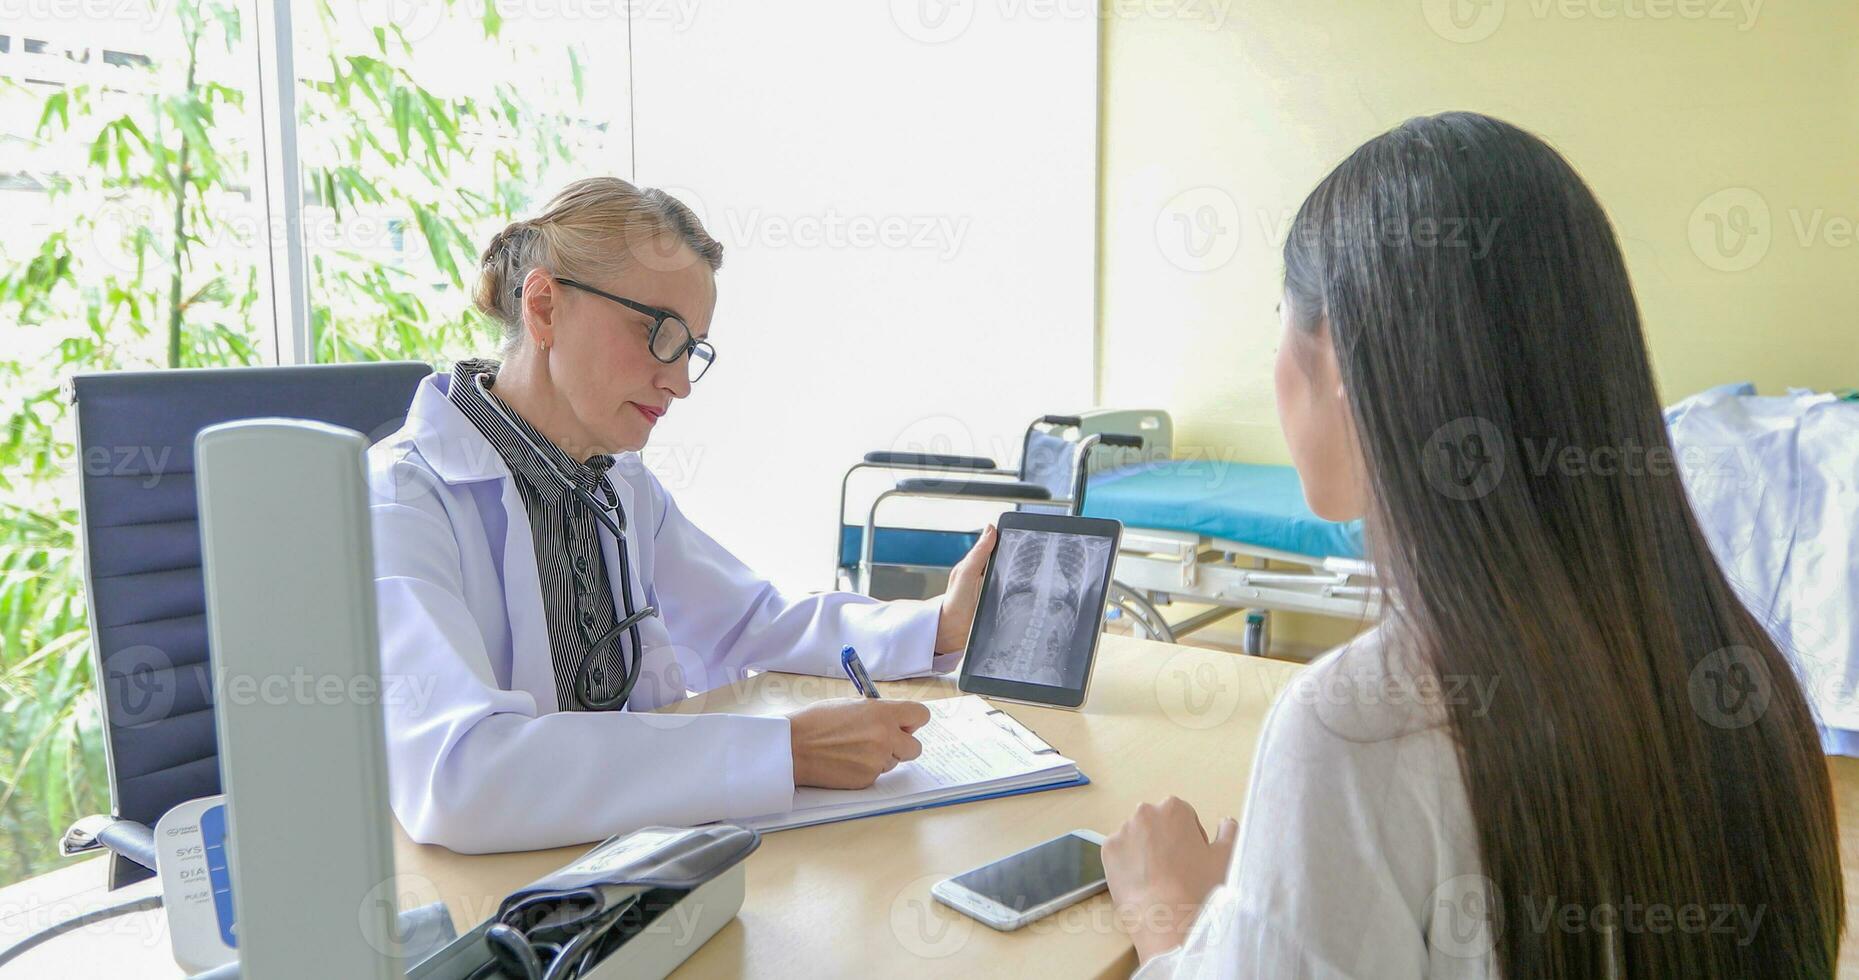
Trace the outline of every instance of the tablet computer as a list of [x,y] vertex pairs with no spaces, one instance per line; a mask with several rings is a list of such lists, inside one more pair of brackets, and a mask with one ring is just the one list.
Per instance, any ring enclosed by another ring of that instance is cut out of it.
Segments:
[[988,564],[959,679],[960,690],[996,698],[1057,707],[1078,708],[1086,699],[1122,524],[1114,520],[1009,511],[997,522],[999,537]]

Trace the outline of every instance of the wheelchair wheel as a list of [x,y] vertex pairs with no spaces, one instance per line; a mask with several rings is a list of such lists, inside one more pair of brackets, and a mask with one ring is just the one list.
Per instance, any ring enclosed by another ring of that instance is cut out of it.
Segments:
[[1174,635],[1163,615],[1141,594],[1113,580],[1107,594],[1105,618],[1107,623],[1127,619],[1134,634],[1143,638],[1168,643],[1176,642]]
[[1255,656],[1263,656],[1267,653],[1270,641],[1270,616],[1269,611],[1254,610],[1249,612],[1246,617],[1243,645],[1244,653]]

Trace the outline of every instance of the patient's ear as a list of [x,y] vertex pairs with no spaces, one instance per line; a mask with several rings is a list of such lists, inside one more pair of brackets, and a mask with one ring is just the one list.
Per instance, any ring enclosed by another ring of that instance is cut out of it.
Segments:
[[1332,334],[1327,317],[1320,320],[1315,330],[1305,332],[1303,353],[1313,377],[1313,388],[1335,399],[1346,402],[1347,398],[1341,377]]

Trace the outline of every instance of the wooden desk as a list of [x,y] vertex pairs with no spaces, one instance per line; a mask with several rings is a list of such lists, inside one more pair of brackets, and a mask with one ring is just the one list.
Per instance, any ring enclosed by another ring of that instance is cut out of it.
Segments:
[[[1079,713],[1006,704],[1009,711],[1077,762],[1094,782],[1089,786],[770,834],[748,864],[748,897],[740,916],[685,964],[676,977],[792,976],[1123,976],[1135,959],[1101,896],[1013,934],[996,933],[933,902],[927,892],[932,881],[1077,827],[1113,831],[1140,802],[1179,794],[1210,820],[1239,812],[1263,712],[1298,669],[1293,665],[1106,635],[1089,704]],[[487,916],[505,893],[566,862],[586,848],[468,857],[400,837],[396,843],[397,891],[403,903],[445,900],[462,930]],[[132,916],[48,943],[8,968],[33,977],[179,977],[169,957],[160,911]],[[772,674],[693,699],[670,710],[769,713],[848,692],[843,680]],[[78,871],[100,875],[101,861],[91,861],[0,890],[0,947],[47,919],[33,913],[32,894],[55,894],[61,914],[116,902],[121,894],[64,898]],[[1859,759],[1830,759],[1839,811],[1850,923],[1859,923]],[[887,696],[929,698],[956,694],[952,679],[886,683]],[[1848,942],[1840,975],[1859,977],[1859,960]]]
[[[1126,975],[1136,962],[1128,943],[1115,927],[1107,898],[1099,896],[1015,933],[997,933],[932,901],[931,882],[1075,828],[1113,832],[1140,802],[1179,794],[1210,818],[1238,813],[1263,712],[1298,669],[1291,664],[1106,635],[1087,707],[1077,712],[1009,704],[1007,710],[1080,765],[1091,785],[769,834],[747,866],[748,894],[741,914],[679,970],[677,977],[919,975],[1013,976],[1041,970],[1055,976]],[[397,830],[395,896],[404,905],[445,900],[462,932],[491,914],[504,894],[568,862],[587,847],[471,857],[412,842]],[[52,941],[16,961],[23,977],[180,976],[169,955],[160,911],[135,915]],[[671,712],[782,713],[802,704],[851,693],[844,679],[769,674],[674,705]],[[117,901],[115,894],[65,899],[70,868],[0,891],[0,946],[9,945],[35,925]],[[930,699],[958,694],[952,677],[884,683],[886,696]],[[58,884],[57,914],[32,914],[26,886]]]
[[[932,882],[1076,828],[1113,832],[1142,801],[1179,794],[1209,818],[1238,814],[1263,713],[1297,670],[1296,665],[1106,635],[1088,703],[1078,712],[1005,703],[1007,711],[1081,766],[1091,785],[768,834],[748,864],[748,896],[740,916],[685,964],[676,977],[783,976],[805,971],[820,976],[1023,976],[1040,970],[1056,976],[1127,975],[1136,963],[1128,942],[1116,927],[1107,897],[1100,896],[1012,934],[996,932],[931,900]],[[571,860],[582,848],[472,858],[402,838],[395,849],[403,896],[447,901],[462,931],[489,914],[504,894]],[[769,674],[683,702],[671,711],[779,714],[810,701],[849,694],[845,680]],[[930,699],[958,694],[952,677],[883,683],[886,697]]]

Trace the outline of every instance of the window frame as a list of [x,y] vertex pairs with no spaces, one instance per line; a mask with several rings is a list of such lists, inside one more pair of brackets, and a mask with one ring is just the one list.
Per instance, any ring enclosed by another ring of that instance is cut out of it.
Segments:
[[[303,183],[298,148],[292,13],[288,0],[255,0],[257,76],[262,164],[259,182],[268,241],[259,278],[272,315],[273,362],[282,365],[310,364],[316,362],[309,310],[307,255],[303,235]],[[282,235],[276,224],[282,222]]]

